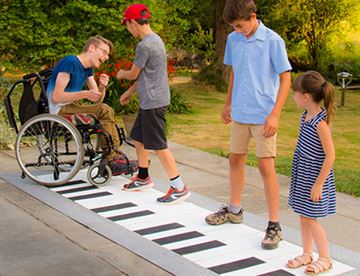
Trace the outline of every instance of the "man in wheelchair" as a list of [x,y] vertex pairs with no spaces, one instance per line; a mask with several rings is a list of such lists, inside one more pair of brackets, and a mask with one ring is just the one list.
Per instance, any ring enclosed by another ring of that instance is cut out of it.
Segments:
[[[103,128],[111,137],[112,146],[110,146],[103,135],[99,135],[99,145],[103,152],[109,153],[107,157],[108,163],[113,175],[123,174],[126,166],[126,161],[122,155],[116,152],[120,145],[120,140],[118,131],[115,122],[114,112],[112,108],[103,102],[105,96],[109,78],[106,74],[101,74],[98,86],[94,78],[94,68],[97,68],[108,59],[113,49],[113,45],[111,41],[99,35],[88,38],[81,53],[77,56],[73,55],[67,56],[60,60],[54,68],[51,78],[48,84],[47,91],[49,106],[49,112],[52,114],[58,114],[63,116],[70,120],[75,120],[75,124],[87,123],[93,117],[100,122]],[[90,100],[93,104],[87,104],[78,102],[84,99]],[[88,90],[83,89],[86,82]]]

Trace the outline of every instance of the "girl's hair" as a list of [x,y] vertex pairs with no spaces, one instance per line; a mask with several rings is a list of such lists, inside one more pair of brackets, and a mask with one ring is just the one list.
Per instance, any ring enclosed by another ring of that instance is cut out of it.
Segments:
[[292,90],[297,91],[302,93],[306,93],[310,94],[315,103],[319,103],[323,100],[327,115],[327,123],[330,123],[334,116],[335,112],[335,107],[334,103],[335,91],[334,86],[329,82],[325,80],[321,74],[316,71],[307,71],[302,75],[298,76],[292,83]]
[[234,22],[236,20],[249,20],[252,13],[256,13],[256,5],[255,0],[227,0],[223,11],[223,18],[225,22],[230,23]]
[[109,40],[99,35],[97,35],[89,38],[85,44],[82,51],[85,52],[89,49],[90,45],[93,45],[98,46],[102,43],[103,43],[109,46],[109,54],[111,54],[113,50],[114,47],[112,42]]

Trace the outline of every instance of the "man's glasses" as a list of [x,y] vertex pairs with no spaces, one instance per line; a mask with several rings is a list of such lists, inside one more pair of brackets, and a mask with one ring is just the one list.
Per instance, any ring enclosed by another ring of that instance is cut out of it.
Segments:
[[94,46],[99,49],[103,52],[104,56],[105,55],[109,56],[109,51],[101,47],[97,46]]

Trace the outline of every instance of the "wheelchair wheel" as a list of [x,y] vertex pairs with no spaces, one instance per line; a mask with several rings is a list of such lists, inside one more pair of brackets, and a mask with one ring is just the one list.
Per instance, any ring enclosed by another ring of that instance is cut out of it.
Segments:
[[41,114],[32,118],[25,123],[18,134],[16,142],[16,159],[24,174],[37,183],[47,186],[55,186],[63,184],[67,182],[76,175],[82,165],[84,157],[84,150],[80,134],[78,130],[73,125],[63,118],[57,115]]
[[108,184],[110,182],[112,174],[110,167],[107,165],[103,168],[103,172],[101,174],[100,169],[100,165],[98,164],[94,164],[89,167],[87,174],[88,181],[93,185],[98,186],[104,186]]

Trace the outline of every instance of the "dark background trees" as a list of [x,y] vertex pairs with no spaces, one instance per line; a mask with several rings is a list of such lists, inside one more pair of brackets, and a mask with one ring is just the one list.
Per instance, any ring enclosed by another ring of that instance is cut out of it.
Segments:
[[3,61],[8,61],[22,67],[36,67],[46,64],[51,65],[65,54],[74,53],[78,53],[88,37],[94,34],[100,33],[106,37],[114,39],[118,39],[124,36],[122,31],[119,27],[122,16],[119,10],[125,7],[125,1],[85,1],[81,0],[71,1],[60,1],[44,0],[40,1],[28,0],[12,0],[3,2],[1,7],[0,34],[0,56]]
[[[65,1],[57,0],[12,0],[0,2],[0,61],[9,62],[21,67],[35,67],[47,64],[51,65],[64,55],[79,52],[87,39],[91,35],[100,34],[114,42],[117,54],[127,54],[133,51],[136,43],[131,36],[121,24],[124,10],[130,3],[126,0],[108,0],[104,1],[90,0],[69,0]],[[172,0],[164,1],[147,1],[154,19],[152,27],[163,36],[168,48],[172,47],[178,43],[183,43],[185,37],[184,33],[190,30],[191,21],[184,16],[188,15],[194,4],[192,0],[176,1]]]
[[[78,53],[88,37],[99,33],[115,42],[117,56],[127,56],[134,51],[136,43],[125,29],[120,26],[123,11],[130,2],[126,0],[7,0],[2,0],[0,4],[0,60],[2,67],[28,68],[35,70],[46,64],[51,66],[64,55]],[[316,69],[330,76],[342,69],[352,70],[355,75],[360,73],[360,34],[358,14],[360,10],[360,2],[353,0],[257,0],[258,17],[266,25],[280,34],[285,40],[291,61],[295,70]],[[203,71],[203,78],[218,83],[227,79],[222,63],[226,38],[231,29],[222,21],[222,11],[226,0],[145,0],[141,1],[149,6],[153,15],[152,28],[163,37],[170,55],[175,58],[181,52],[180,58],[187,58]]]
[[325,72],[329,70],[328,66],[332,59],[331,47],[329,47],[331,35],[339,31],[340,22],[346,20],[351,20],[350,16],[352,6],[349,0],[303,0],[293,1],[277,0],[272,2],[271,14],[266,21],[270,27],[276,31],[286,40],[288,48],[290,52],[290,59],[293,58],[293,63],[296,63],[296,56],[293,52],[300,44],[304,44],[307,54],[303,59],[302,64],[293,64],[302,67],[310,67]]

